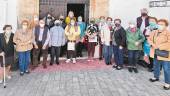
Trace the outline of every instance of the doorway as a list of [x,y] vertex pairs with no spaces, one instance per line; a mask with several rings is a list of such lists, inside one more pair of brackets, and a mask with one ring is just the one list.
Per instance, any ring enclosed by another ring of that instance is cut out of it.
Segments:
[[67,4],[67,13],[68,15],[69,11],[73,11],[74,12],[74,16],[76,17],[76,20],[78,16],[82,16],[84,21],[85,16],[85,4]]

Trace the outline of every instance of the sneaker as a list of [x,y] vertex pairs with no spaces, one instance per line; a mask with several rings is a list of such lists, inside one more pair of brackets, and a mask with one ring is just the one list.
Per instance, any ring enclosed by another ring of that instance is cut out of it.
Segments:
[[117,68],[119,66],[117,65],[113,65],[113,68]]
[[31,72],[27,70],[26,69],[25,73],[28,74]]
[[137,73],[138,73],[138,69],[137,68],[133,68],[134,72]]
[[151,82],[155,82],[160,80],[156,78],[155,78],[150,78],[149,81]]
[[0,84],[4,83],[3,82],[3,80],[0,80]]
[[168,84],[166,84],[163,86],[164,90],[170,90],[170,85]]
[[115,69],[120,70],[124,68],[121,66],[117,66],[117,68]]
[[11,79],[12,77],[8,75],[7,78],[7,79]]
[[66,63],[70,63],[70,61],[72,60],[68,59],[67,58]]
[[24,72],[20,72],[20,76],[23,76],[24,74]]
[[128,70],[131,74],[132,72],[132,68],[128,68]]
[[73,63],[75,64],[76,63],[76,59],[74,57],[73,59]]

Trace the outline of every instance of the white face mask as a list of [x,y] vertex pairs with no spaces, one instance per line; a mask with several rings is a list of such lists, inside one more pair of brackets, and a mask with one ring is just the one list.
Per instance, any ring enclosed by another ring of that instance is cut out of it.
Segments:
[[7,30],[6,33],[9,34],[13,32],[11,30]]
[[40,24],[40,26],[42,29],[45,25],[46,24]]
[[25,25],[24,25],[21,27],[25,30],[29,27]]
[[34,21],[38,21],[39,19],[38,18],[34,18]]
[[73,22],[71,22],[71,25],[74,26],[76,24]]

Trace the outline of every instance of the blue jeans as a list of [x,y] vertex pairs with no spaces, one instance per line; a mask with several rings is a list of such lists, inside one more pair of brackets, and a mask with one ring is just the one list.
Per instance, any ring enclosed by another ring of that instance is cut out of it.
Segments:
[[128,60],[129,66],[134,67],[136,67],[137,62],[138,62],[139,57],[140,53],[139,55],[139,50],[128,50]]
[[112,55],[113,51],[111,50],[113,49],[112,46],[110,46],[104,45],[103,48],[103,54],[105,61],[106,64],[111,63]]
[[170,61],[162,61],[155,59],[154,60],[154,77],[158,79],[159,79],[160,75],[161,64],[164,70],[164,75],[165,83],[170,84]]
[[116,64],[116,65],[123,66],[123,49],[119,49],[119,46],[114,46],[113,44],[113,50],[114,56],[114,60]]
[[19,66],[20,72],[24,72],[29,70],[28,69],[30,61],[30,51],[27,51],[23,52],[18,52],[19,58]]

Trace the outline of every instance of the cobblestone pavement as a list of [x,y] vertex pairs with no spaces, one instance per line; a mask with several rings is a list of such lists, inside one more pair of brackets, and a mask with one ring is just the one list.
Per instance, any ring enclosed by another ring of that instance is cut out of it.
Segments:
[[163,82],[163,77],[161,77],[161,81],[159,82],[151,83],[147,80],[151,77],[152,77],[152,73],[147,72],[146,69],[140,67],[139,69],[139,73],[137,74],[133,73],[129,73],[126,68],[120,71],[112,69],[112,66],[107,66],[102,62],[104,61],[98,61],[88,62],[84,60],[80,60],[77,64],[66,64],[62,61],[60,66],[54,65],[47,68],[49,69],[42,69],[41,65],[40,67],[33,71],[28,75],[26,74],[22,77],[19,76],[19,72],[15,72],[13,73],[13,77],[11,80],[7,80],[7,87],[5,90],[1,84],[0,87],[0,96],[170,96],[170,89],[169,91],[163,90],[162,86]]

